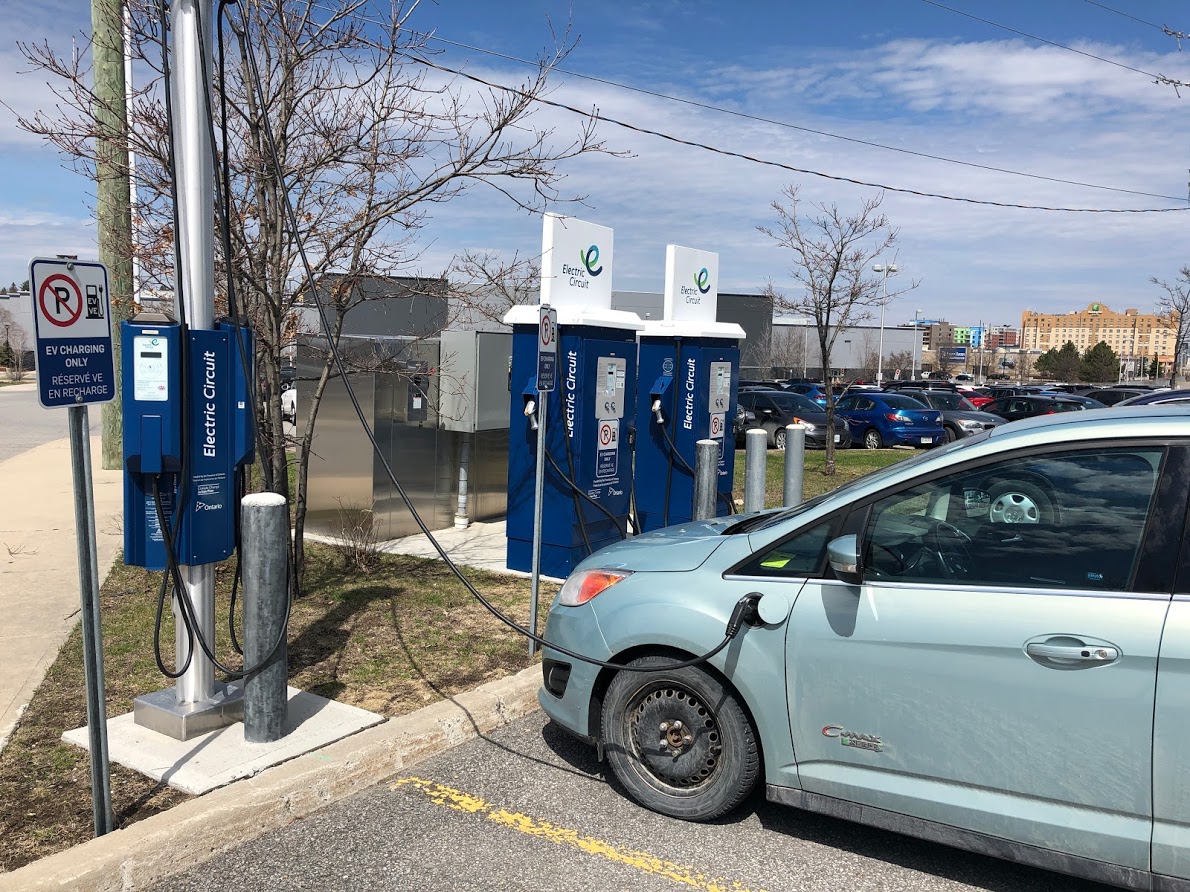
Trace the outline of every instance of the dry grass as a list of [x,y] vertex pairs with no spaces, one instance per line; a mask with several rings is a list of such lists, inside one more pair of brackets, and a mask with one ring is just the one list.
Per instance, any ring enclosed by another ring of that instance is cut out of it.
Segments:
[[[484,611],[440,562],[385,554],[373,573],[344,572],[340,557],[327,548],[309,544],[306,592],[294,607],[289,638],[290,681],[294,686],[389,716],[397,716],[528,666],[527,642]],[[9,870],[87,840],[93,834],[87,753],[60,740],[62,732],[86,723],[81,640],[77,628],[62,649],[0,758],[0,870]],[[168,686],[152,659],[153,606],[161,576],[117,563],[101,591],[108,715],[129,712],[135,696]],[[123,826],[173,806],[188,797],[113,764],[112,797],[117,826]],[[524,625],[528,620],[529,581],[475,570],[468,575],[488,598]],[[217,575],[220,654],[229,653],[226,619],[231,567],[221,566]],[[172,658],[173,631],[168,609],[162,635],[164,654]],[[543,614],[555,591],[543,586]]]

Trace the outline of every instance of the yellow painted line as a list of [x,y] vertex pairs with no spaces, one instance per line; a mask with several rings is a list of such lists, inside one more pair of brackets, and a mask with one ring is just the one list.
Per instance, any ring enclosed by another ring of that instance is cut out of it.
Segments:
[[578,831],[559,826],[521,814],[508,811],[473,795],[422,778],[408,777],[395,782],[390,789],[414,789],[434,803],[456,811],[482,815],[491,822],[555,844],[579,850],[615,863],[626,865],[649,875],[662,877],[702,892],[754,892],[738,882],[708,877],[692,867],[675,864],[647,853],[621,849],[599,839],[581,835]]

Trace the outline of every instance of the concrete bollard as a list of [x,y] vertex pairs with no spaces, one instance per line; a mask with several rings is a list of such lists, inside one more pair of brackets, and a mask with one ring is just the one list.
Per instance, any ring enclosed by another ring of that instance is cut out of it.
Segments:
[[805,456],[805,428],[800,424],[791,424],[786,427],[786,447],[784,469],[783,505],[790,508],[803,502],[803,483]]
[[[288,509],[285,497],[274,493],[255,493],[242,498],[241,526],[242,534],[241,557],[243,592],[244,660],[247,667],[259,666],[267,657],[266,665],[244,679],[243,715],[245,740],[254,743],[274,742],[284,735],[287,716],[287,650],[283,628],[286,621],[289,590]],[[282,641],[270,659],[269,652],[279,637]]]
[[745,474],[743,513],[749,513],[762,510],[764,506],[766,485],[768,434],[764,429],[754,428],[746,432]]
[[694,490],[693,497],[693,520],[706,520],[716,516],[716,501],[718,477],[718,464],[720,441],[712,439],[701,439],[696,442]]

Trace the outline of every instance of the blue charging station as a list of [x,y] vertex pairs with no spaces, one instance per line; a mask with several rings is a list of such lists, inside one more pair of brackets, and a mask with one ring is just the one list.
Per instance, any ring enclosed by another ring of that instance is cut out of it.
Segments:
[[[184,330],[178,322],[163,314],[144,312],[121,324],[123,357],[124,563],[160,571],[168,566],[167,548],[159,520],[154,489],[155,482],[168,523],[180,523],[174,542],[178,564],[199,565],[226,559],[235,549],[238,496],[236,484],[237,469],[255,459],[251,393],[253,344],[252,331],[221,321],[214,330]],[[244,369],[240,341],[249,367]]]
[[[591,552],[623,538],[627,528],[631,496],[632,462],[627,426],[633,421],[637,371],[636,316],[612,310],[612,324],[595,324],[597,320],[560,311],[556,390],[540,396],[549,400],[543,506],[541,573],[563,578]],[[534,476],[537,448],[537,306],[514,308],[527,312],[509,314],[513,329],[513,354],[510,375],[510,428],[507,523],[507,567],[528,572],[532,563]],[[583,495],[602,506],[608,514],[590,504]]]
[[699,439],[714,439],[719,442],[717,515],[729,514],[735,460],[732,420],[735,414],[740,350],[735,339],[710,337],[689,337],[657,330],[657,326],[647,324],[640,338],[634,481],[637,513],[642,533],[693,519],[695,444]]
[[695,448],[698,440],[710,439],[719,441],[716,512],[720,516],[731,513],[734,470],[734,421],[740,357],[739,343],[746,335],[738,324],[717,322],[718,254],[669,244],[666,254],[666,273],[662,320],[646,322],[640,337],[634,480],[637,515],[642,533],[693,519]]

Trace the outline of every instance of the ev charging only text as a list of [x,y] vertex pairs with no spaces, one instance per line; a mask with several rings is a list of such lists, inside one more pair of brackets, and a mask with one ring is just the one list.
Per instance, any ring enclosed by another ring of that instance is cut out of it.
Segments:
[[65,344],[59,345],[47,344],[44,348],[46,356],[65,356],[63,363],[66,368],[79,370],[73,373],[53,374],[49,380],[50,388],[47,393],[49,399],[56,400],[67,394],[79,397],[102,396],[107,395],[110,389],[102,380],[100,376],[87,371],[91,354],[106,354],[106,344]]

